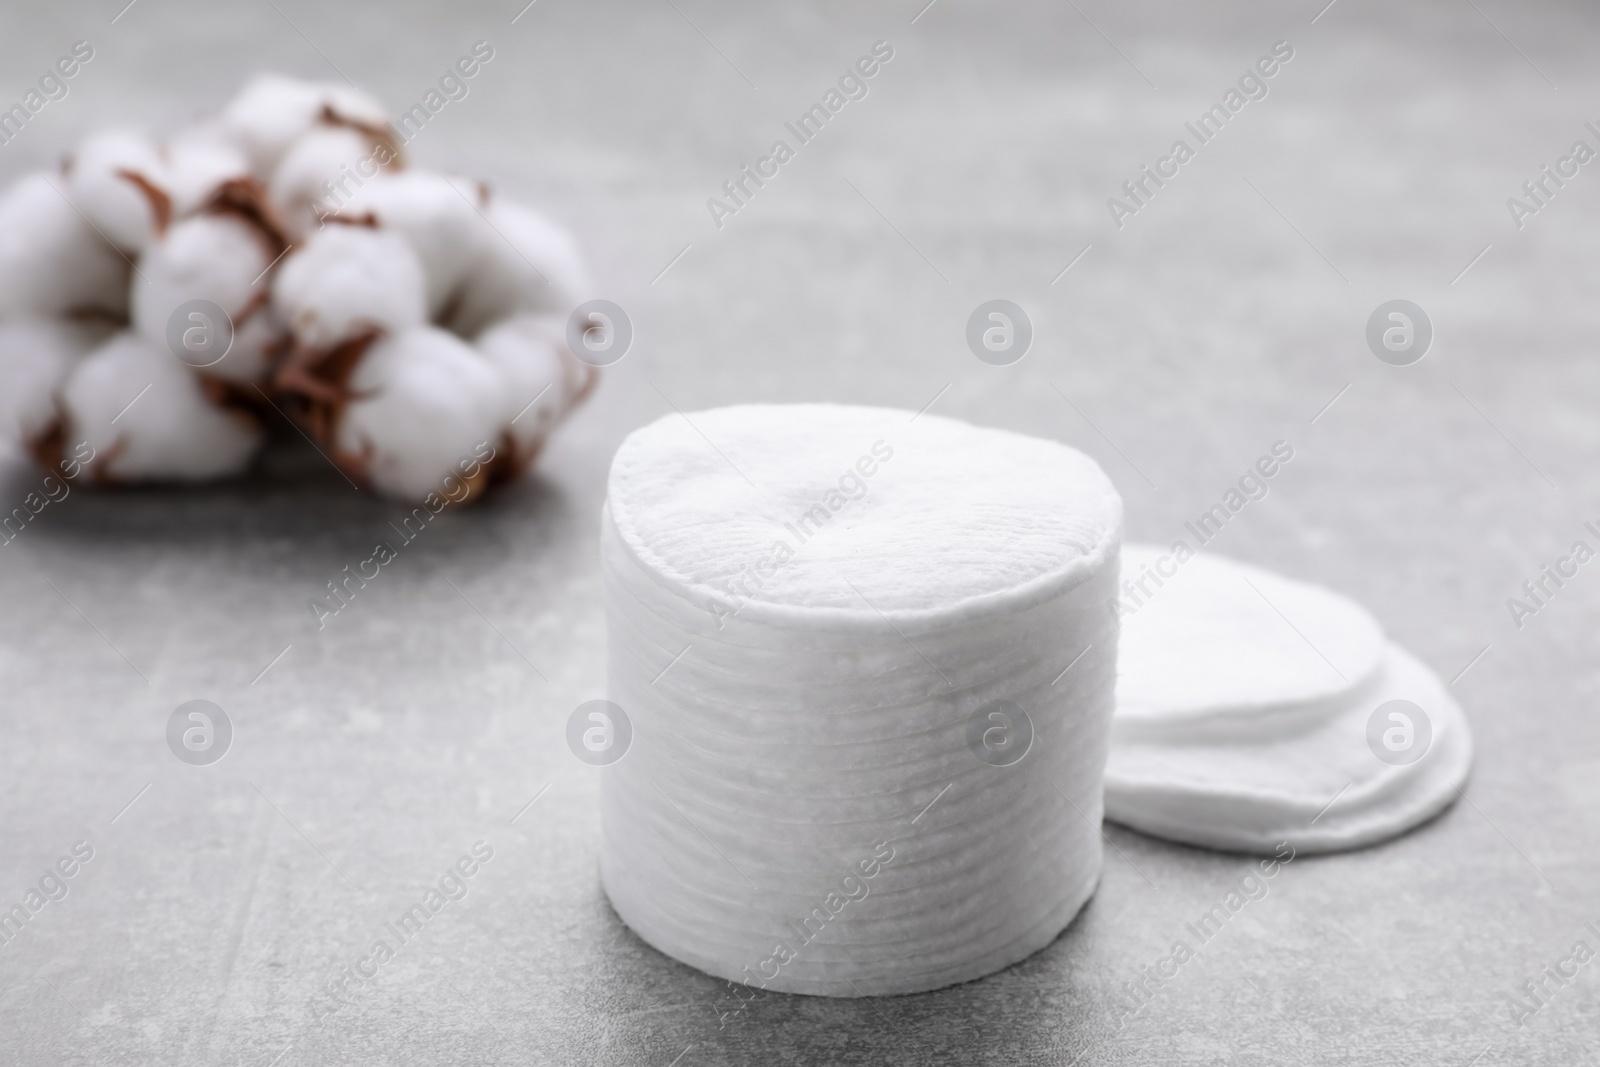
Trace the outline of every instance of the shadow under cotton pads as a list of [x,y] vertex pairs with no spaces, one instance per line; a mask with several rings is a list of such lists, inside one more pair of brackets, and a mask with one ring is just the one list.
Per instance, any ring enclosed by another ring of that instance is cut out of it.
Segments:
[[620,918],[655,948],[709,973],[770,990],[840,996],[913,993],[979,977],[1020,960],[1055,939],[1094,890],[1101,865],[1102,786],[1116,678],[1116,620],[1103,606],[1116,590],[1122,502],[1094,461],[1057,443],[900,410],[818,405],[738,406],[664,418],[629,435],[613,460],[601,533],[610,698],[630,717],[634,738],[624,757],[601,771],[602,883]]

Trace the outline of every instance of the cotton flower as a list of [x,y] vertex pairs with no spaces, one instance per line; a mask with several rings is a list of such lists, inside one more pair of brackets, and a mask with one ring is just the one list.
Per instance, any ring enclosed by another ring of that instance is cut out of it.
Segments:
[[496,324],[477,338],[476,348],[500,373],[506,384],[503,439],[511,455],[503,469],[513,476],[530,465],[553,429],[592,389],[598,377],[598,368],[577,359],[567,348],[564,317],[554,315],[519,315]]
[[212,389],[212,382],[224,386],[221,391],[211,391],[213,399],[244,397],[253,405],[259,405],[261,396],[256,389],[267,385],[287,350],[288,329],[269,303],[248,307],[243,319],[234,319],[232,345],[219,362],[197,369],[203,381]]
[[216,305],[228,316],[225,323],[204,322],[204,312],[194,312],[202,341],[232,327],[232,346],[214,356],[201,345],[194,358],[182,358],[209,376],[241,383],[264,382],[286,334],[270,305],[270,282],[265,275],[285,246],[281,236],[247,207],[253,182],[241,187],[234,198],[215,198],[207,212],[178,222],[146,251],[141,268],[144,283],[135,287],[132,313],[133,325],[146,339],[163,348],[172,347],[171,320],[184,304],[201,299]]
[[415,170],[382,174],[354,188],[350,199],[339,208],[342,216],[358,219],[370,216],[380,228],[391,229],[406,237],[422,263],[426,280],[428,317],[448,317],[451,303],[459,298],[463,282],[475,263],[483,257],[486,243],[494,237],[477,203],[481,192],[475,184],[436,173]]
[[331,442],[351,395],[349,382],[369,347],[379,338],[423,326],[426,322],[424,271],[414,251],[401,235],[370,226],[333,223],[318,231],[279,266],[272,303],[292,333],[293,343],[275,378],[276,387],[291,398],[304,428],[326,444]]
[[107,338],[112,329],[103,323],[66,319],[32,317],[0,322],[0,436],[9,444],[29,446],[53,435],[61,419],[56,396],[69,374],[87,353]]
[[492,322],[520,312],[557,312],[566,315],[588,295],[590,280],[572,236],[537,213],[505,199],[496,198],[483,210],[490,230],[480,257],[466,273],[459,300],[447,324],[464,337],[474,337]]
[[198,481],[242,473],[258,449],[263,437],[259,423],[248,411],[214,404],[195,375],[163,347],[132,331],[121,332],[84,358],[72,372],[62,390],[65,444],[87,443],[95,455],[92,472],[96,481]]
[[380,126],[386,121],[382,105],[370,96],[343,84],[310,82],[267,73],[251,80],[223,110],[220,125],[246,153],[257,177],[266,180],[295,141],[331,115],[334,121]]
[[83,314],[119,318],[127,311],[131,263],[101,236],[68,199],[50,174],[37,173],[25,176],[0,195],[0,319],[24,315]]
[[181,131],[164,144],[162,150],[165,163],[164,185],[171,198],[174,217],[183,217],[198,210],[214,197],[225,183],[242,181],[252,176],[250,160],[245,150],[230,139],[225,129],[216,124],[205,124]]
[[347,189],[354,177],[374,177],[384,168],[399,169],[401,158],[392,136],[383,131],[344,125],[319,125],[308,131],[294,142],[274,171],[268,186],[272,202],[293,235],[299,236],[309,233],[321,223],[323,216],[338,210],[344,199],[338,183],[345,180]]
[[73,203],[104,238],[127,254],[137,253],[164,230],[172,218],[172,200],[164,185],[166,165],[156,141],[141,133],[128,130],[109,130],[89,135],[77,147],[64,166],[67,189]]
[[589,293],[587,275],[572,237],[529,209],[492,197],[483,182],[404,168],[396,133],[378,102],[349,86],[269,76],[256,77],[216,115],[157,136],[115,128],[85,136],[57,174],[30,174],[0,194],[0,440],[23,444],[46,467],[103,482],[204,480],[243,472],[263,442],[262,420],[285,414],[353,477],[380,493],[410,500],[467,500],[492,483],[520,475],[564,416],[592,390],[599,373],[566,349],[566,316]]
[[423,325],[426,320],[425,276],[420,260],[402,235],[368,226],[332,223],[313,234],[278,267],[272,296],[300,346],[323,350],[373,331],[395,332]]
[[[334,434],[334,458],[354,476],[364,479],[383,493],[409,501],[419,501],[440,490],[446,478],[461,478],[461,463],[484,458],[483,445],[493,446],[503,419],[505,384],[500,374],[465,342],[447,331],[422,326],[375,341],[360,360],[349,383],[355,399],[346,408]],[[477,471],[467,494],[476,494],[487,482],[486,471]]]

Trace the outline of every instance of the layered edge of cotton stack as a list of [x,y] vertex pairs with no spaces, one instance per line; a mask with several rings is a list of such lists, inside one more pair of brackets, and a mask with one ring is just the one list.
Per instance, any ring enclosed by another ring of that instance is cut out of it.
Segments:
[[[1022,959],[1055,939],[1092,893],[1099,876],[1103,773],[1115,680],[1116,624],[1102,606],[1115,585],[1121,524],[1120,498],[1094,462],[1059,444],[892,409],[786,405],[737,407],[668,417],[631,434],[614,459],[602,529],[610,696],[632,720],[632,748],[601,775],[602,883],[619,916],[650,945],[705,972],[766,989],[842,997],[917,992],[976,978]],[[1025,709],[1032,736],[1020,760],[985,762],[971,720],[990,707]]]
[[[1267,854],[1286,841],[1301,853],[1323,853],[1363,847],[1396,837],[1428,821],[1452,804],[1470,772],[1473,750],[1470,728],[1458,703],[1435,673],[1391,640],[1365,610],[1338,594],[1212,554],[1201,553],[1169,567],[1172,589],[1163,586],[1123,617],[1119,696],[1106,781],[1106,818],[1181,844]],[[1129,544],[1124,550],[1124,583],[1163,554],[1161,549]],[[1416,744],[1416,756],[1384,748],[1391,736],[1397,746]]]

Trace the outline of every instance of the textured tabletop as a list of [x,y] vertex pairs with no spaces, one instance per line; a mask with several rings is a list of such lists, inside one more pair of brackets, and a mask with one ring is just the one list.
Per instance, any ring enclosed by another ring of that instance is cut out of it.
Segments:
[[[89,127],[112,121],[169,125],[218,100],[256,67],[355,81],[401,113],[480,39],[495,51],[466,96],[438,111],[410,147],[418,161],[484,176],[574,228],[637,337],[524,483],[436,521],[320,629],[306,603],[345,567],[367,558],[399,510],[353,488],[290,430],[251,480],[207,489],[70,493],[0,549],[0,903],[10,908],[64,856],[75,875],[0,951],[0,1063],[11,1064],[1111,1064],[1573,1064],[1600,1058],[1600,962],[1572,963],[1578,940],[1600,951],[1600,562],[1589,562],[1518,620],[1506,603],[1580,540],[1600,549],[1600,314],[1595,311],[1600,180],[1573,145],[1600,149],[1600,20],[1585,4],[1153,3],[744,4],[703,1],[322,5],[296,0],[95,0],[3,16],[1,108],[79,39],[95,57],[0,153],[3,176],[53,162]],[[1454,686],[1480,746],[1464,802],[1408,837],[1348,855],[1296,859],[1135,1014],[1125,991],[1247,872],[1249,859],[1169,845],[1111,825],[1100,891],[1061,938],[1026,962],[978,982],[911,998],[845,1001],[761,994],[741,1008],[724,986],[645,947],[610,911],[597,882],[597,774],[564,745],[566,716],[604,691],[596,532],[608,458],[626,432],[676,407],[831,399],[939,413],[1064,441],[1095,456],[1123,492],[1131,538],[1169,541],[1281,441],[1294,456],[1208,547],[1348,593]],[[1009,367],[980,362],[964,339],[968,314],[990,298],[1016,301],[1033,320],[1032,350]],[[1417,302],[1435,326],[1431,351],[1410,367],[1380,363],[1364,337],[1373,309],[1396,297]],[[234,724],[227,757],[203,768],[176,760],[164,736],[169,714],[192,698],[217,702]],[[369,979],[350,978],[378,937],[476,847],[465,887]],[[1293,56],[1182,162],[1171,147],[1281,40]],[[805,144],[786,130],[882,40],[893,57]],[[734,210],[723,189],[782,138],[795,151]],[[20,460],[0,468],[5,511],[34,491],[41,475]]]

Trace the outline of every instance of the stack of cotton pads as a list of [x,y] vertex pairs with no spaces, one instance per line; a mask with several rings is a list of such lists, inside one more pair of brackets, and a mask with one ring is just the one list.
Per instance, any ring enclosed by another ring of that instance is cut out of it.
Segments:
[[1095,889],[1101,862],[1102,777],[1113,708],[1117,622],[1104,606],[1116,587],[1122,504],[1092,460],[1060,444],[896,410],[819,405],[733,407],[661,419],[629,436],[611,466],[602,540],[610,696],[632,720],[632,748],[602,772],[602,882],[618,914],[649,944],[706,972],[772,990],[843,996],[917,992],[979,977],[1023,958],[1053,940]]
[[1122,617],[1117,713],[1106,785],[1106,817],[1139,830],[1181,842],[1233,850],[1270,852],[1284,840],[1303,853],[1355,848],[1397,835],[1437,814],[1453,801],[1471,766],[1470,730],[1458,705],[1434,673],[1385,637],[1378,623],[1358,605],[1336,594],[1217,556],[1129,544],[1122,556],[1123,588],[1112,609]]

